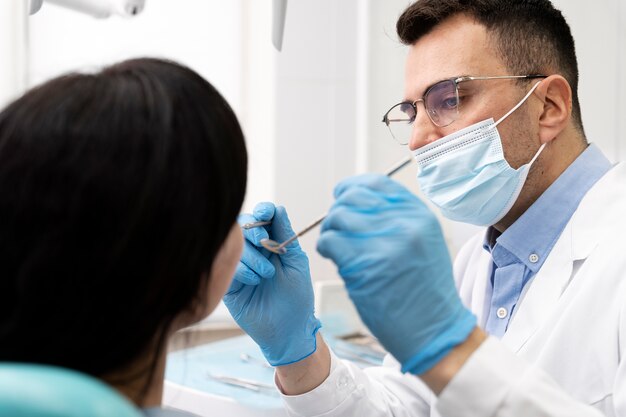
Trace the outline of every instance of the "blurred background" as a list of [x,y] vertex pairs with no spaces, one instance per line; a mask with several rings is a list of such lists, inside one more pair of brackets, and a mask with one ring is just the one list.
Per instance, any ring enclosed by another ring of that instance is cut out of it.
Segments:
[[[250,159],[248,190],[244,209],[249,212],[258,201],[273,201],[288,208],[294,229],[300,229],[326,211],[332,202],[332,188],[342,178],[358,173],[383,171],[407,154],[407,149],[395,143],[381,120],[384,112],[402,98],[403,66],[406,48],[396,40],[395,20],[410,2],[403,0],[290,0],[287,7],[282,51],[278,52],[272,44],[272,0],[146,0],[144,11],[133,17],[113,16],[107,19],[99,19],[45,2],[37,13],[31,16],[24,12],[26,0],[2,0],[0,8],[0,105],[4,105],[30,87],[50,78],[71,70],[89,71],[129,57],[150,56],[170,58],[190,66],[217,87],[237,113],[246,136]],[[626,3],[622,0],[554,0],[555,5],[563,11],[572,28],[576,40],[581,74],[580,91],[583,119],[589,141],[597,143],[612,161],[626,160]],[[314,231],[300,240],[311,260],[314,281],[337,280],[335,267],[315,253],[318,232]],[[452,256],[477,228],[442,220]],[[419,194],[414,178],[416,169],[413,164],[396,177]]]

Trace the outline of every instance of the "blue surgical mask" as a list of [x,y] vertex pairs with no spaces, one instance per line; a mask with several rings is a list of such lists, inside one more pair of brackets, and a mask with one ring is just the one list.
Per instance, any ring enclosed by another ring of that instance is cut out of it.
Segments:
[[444,216],[452,220],[483,226],[493,225],[503,218],[509,211],[519,196],[531,167],[546,145],[541,146],[530,162],[516,169],[512,168],[505,159],[501,140],[497,126],[525,102],[539,84],[538,82],[517,105],[497,122],[491,119],[480,122],[449,135],[414,151],[414,156],[419,167],[418,180],[422,192],[439,208]]

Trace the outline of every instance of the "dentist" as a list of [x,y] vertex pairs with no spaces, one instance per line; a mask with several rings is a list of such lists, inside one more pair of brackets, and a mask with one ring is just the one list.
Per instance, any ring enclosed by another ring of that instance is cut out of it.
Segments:
[[419,166],[418,181],[425,195],[450,219],[487,227],[464,246],[452,267],[439,224],[424,204],[401,185],[381,175],[366,175],[349,178],[335,187],[336,200],[323,224],[317,251],[335,263],[351,298],[367,326],[391,354],[382,367],[363,370],[331,354],[318,331],[320,325],[314,315],[307,259],[295,241],[283,257],[261,251],[259,240],[269,237],[279,241],[292,233],[284,209],[261,203],[245,220],[274,220],[270,228],[246,232],[246,247],[235,280],[224,300],[237,321],[259,344],[276,369],[276,381],[292,416],[626,416],[626,260],[623,242],[626,231],[626,165],[614,166],[585,136],[577,93],[578,73],[574,42],[564,17],[548,0],[419,0],[407,8],[397,21],[398,36],[409,48],[406,64],[404,98],[383,117],[395,139],[409,146]]

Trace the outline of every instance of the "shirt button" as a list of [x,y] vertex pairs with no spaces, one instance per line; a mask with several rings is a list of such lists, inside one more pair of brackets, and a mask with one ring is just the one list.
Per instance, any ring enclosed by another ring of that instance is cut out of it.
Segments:
[[539,260],[540,259],[538,255],[533,253],[529,257],[529,261],[532,263],[537,263]]
[[340,377],[338,381],[337,382],[337,386],[339,389],[343,389],[347,388],[350,384],[350,380],[347,376],[343,375],[345,376]]
[[496,314],[498,318],[503,319],[507,317],[508,313],[507,309],[502,307],[497,310]]

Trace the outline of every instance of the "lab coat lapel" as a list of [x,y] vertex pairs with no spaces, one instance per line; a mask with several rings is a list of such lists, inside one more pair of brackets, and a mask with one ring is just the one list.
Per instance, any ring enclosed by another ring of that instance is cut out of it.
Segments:
[[490,299],[492,292],[490,286],[491,286],[489,278],[492,272],[493,264],[490,254],[481,247],[480,249],[482,252],[476,264],[473,272],[475,276],[474,280],[474,284],[471,289],[471,304],[469,305],[470,309],[474,312],[477,317],[477,322],[483,326],[486,324],[487,319],[487,315],[489,311],[486,307],[487,300]]
[[488,251],[484,249],[482,243],[484,240],[484,230],[471,239],[459,254],[455,262],[455,271],[456,283],[460,297],[465,306],[471,310],[477,317],[477,321],[483,328],[487,319],[488,309],[488,302],[491,292],[489,280],[491,273],[492,263],[492,259]]
[[525,288],[502,342],[515,352],[519,352],[538,329],[540,325],[550,321],[549,317],[553,314],[558,314],[557,308],[559,299],[571,281],[574,261],[584,261],[593,251],[606,233],[610,233],[611,224],[621,218],[620,205],[614,202],[616,188],[624,186],[626,175],[626,165],[620,164],[607,173],[585,196],[561,235],[541,269]]

